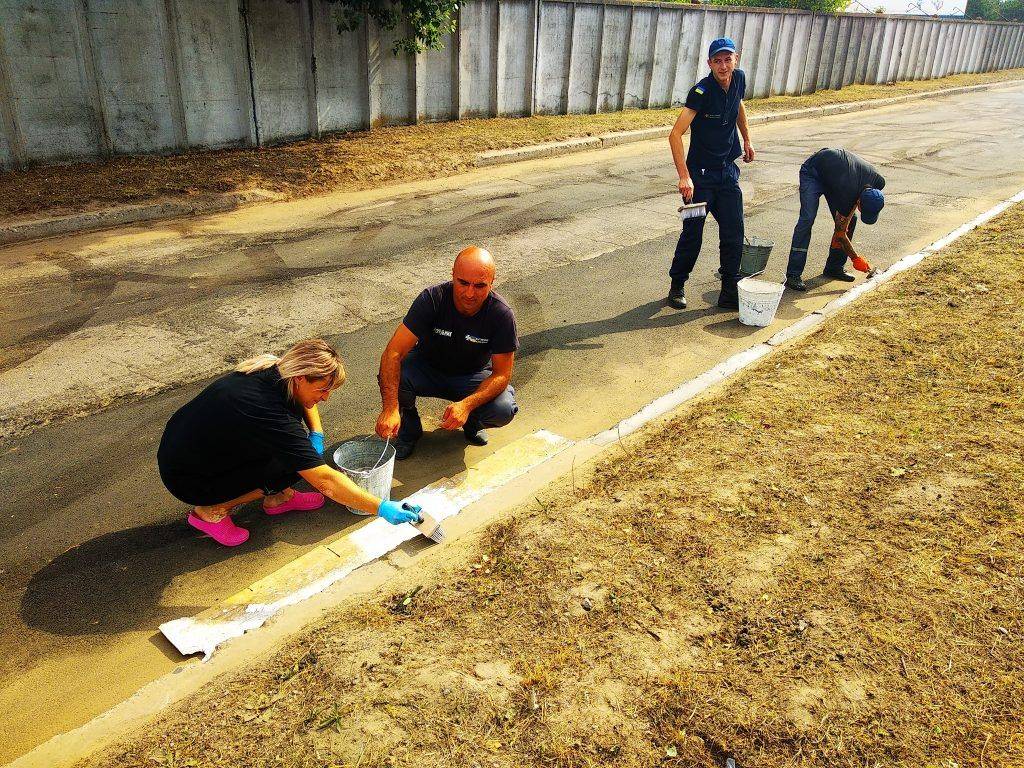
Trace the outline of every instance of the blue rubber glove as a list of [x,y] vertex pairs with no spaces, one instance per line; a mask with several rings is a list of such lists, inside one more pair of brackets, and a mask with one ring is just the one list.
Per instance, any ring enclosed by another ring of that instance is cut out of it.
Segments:
[[322,456],[325,448],[324,438],[324,434],[320,432],[314,431],[309,433],[309,439],[314,449]]
[[384,519],[393,525],[399,525],[403,523],[415,523],[419,521],[419,513],[422,509],[417,505],[411,505],[396,501],[382,500],[377,511],[378,516]]

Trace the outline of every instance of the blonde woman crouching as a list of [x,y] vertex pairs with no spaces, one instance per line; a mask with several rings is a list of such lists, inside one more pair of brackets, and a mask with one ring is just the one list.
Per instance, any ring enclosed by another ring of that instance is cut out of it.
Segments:
[[[324,494],[339,503],[379,516],[396,525],[417,520],[419,507],[403,508],[402,503],[379,499],[356,486],[348,477],[326,465],[323,456],[323,435],[317,406],[346,380],[340,355],[325,341],[313,339],[296,343],[282,357],[266,354],[241,362],[235,371],[215,381],[173,415],[166,426],[158,452],[159,471],[166,487],[177,499],[194,506],[187,523],[226,546],[237,546],[246,541],[250,533],[234,524],[229,514],[235,507],[263,497],[263,509],[271,515],[316,509],[324,505]],[[290,487],[302,477],[320,492],[299,492]]]

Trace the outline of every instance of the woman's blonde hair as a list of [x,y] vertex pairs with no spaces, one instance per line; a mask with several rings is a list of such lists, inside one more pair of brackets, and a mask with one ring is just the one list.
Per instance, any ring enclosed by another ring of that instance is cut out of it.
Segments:
[[343,385],[346,376],[342,361],[338,352],[326,342],[320,339],[308,339],[296,343],[281,357],[271,354],[263,354],[243,361],[236,366],[236,371],[245,374],[249,374],[268,369],[276,365],[281,376],[286,383],[289,399],[294,397],[293,380],[299,376],[304,376],[308,379],[327,379],[330,391]]

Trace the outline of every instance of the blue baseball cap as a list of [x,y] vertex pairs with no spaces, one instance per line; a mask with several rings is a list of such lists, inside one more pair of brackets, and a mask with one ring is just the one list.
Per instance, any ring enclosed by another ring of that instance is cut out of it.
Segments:
[[709,47],[708,59],[713,57],[718,53],[723,51],[736,52],[736,46],[734,42],[731,38],[719,38],[712,41]]
[[869,187],[862,192],[860,196],[860,206],[861,218],[864,223],[870,225],[874,224],[877,220],[878,216],[884,205],[884,198],[883,194],[880,190]]

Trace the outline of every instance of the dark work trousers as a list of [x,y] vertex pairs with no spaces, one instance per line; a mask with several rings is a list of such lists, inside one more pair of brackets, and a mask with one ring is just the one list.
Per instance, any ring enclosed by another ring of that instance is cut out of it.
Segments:
[[[744,235],[743,198],[738,182],[740,174],[739,167],[731,161],[727,166],[721,169],[690,169],[694,185],[693,202],[706,202],[708,213],[716,218],[720,233],[720,260],[723,293],[735,295]],[[685,219],[670,270],[670,277],[673,282],[688,280],[701,250],[705,217]]]
[[297,472],[287,469],[273,459],[260,466],[244,466],[235,468],[214,476],[208,476],[192,472],[181,471],[161,460],[158,453],[158,464],[161,477],[167,490],[180,501],[195,506],[211,506],[237,498],[257,489],[262,490],[265,495],[272,495],[292,486],[301,479]]
[[[799,171],[799,185],[800,213],[794,230],[786,273],[787,278],[800,278],[806,266],[808,248],[810,243],[812,227],[817,216],[820,198],[825,195],[831,217],[836,208],[830,200],[826,189],[815,168],[805,161]],[[830,247],[829,254],[824,271],[838,273],[844,269],[847,256],[843,250]],[[848,236],[852,239],[857,220],[855,215],[851,220],[848,229]],[[830,224],[832,232],[835,226],[833,218]]]
[[[402,362],[398,400],[402,419],[396,442],[407,444],[413,443],[421,437],[423,431],[418,413],[415,408],[417,396],[432,397],[453,401],[459,401],[471,395],[492,372],[489,367],[475,373],[459,375],[445,373],[432,366],[418,350],[414,348]],[[518,411],[513,387],[509,385],[498,397],[471,412],[465,426],[466,431],[472,433],[488,427],[501,427],[510,423]]]

